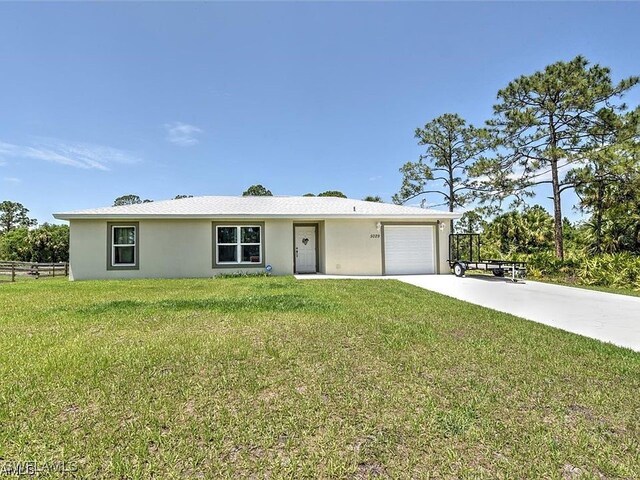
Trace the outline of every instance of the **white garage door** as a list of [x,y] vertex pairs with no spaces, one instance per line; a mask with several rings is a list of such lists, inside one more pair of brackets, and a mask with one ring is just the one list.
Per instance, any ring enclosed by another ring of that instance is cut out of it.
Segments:
[[434,237],[435,227],[423,225],[419,226],[415,225],[397,226],[384,226],[385,273],[390,275],[395,274],[430,274],[435,273],[435,241]]

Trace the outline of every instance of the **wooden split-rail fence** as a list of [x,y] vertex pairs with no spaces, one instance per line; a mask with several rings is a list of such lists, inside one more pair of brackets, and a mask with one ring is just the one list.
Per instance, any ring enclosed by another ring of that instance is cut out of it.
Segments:
[[12,283],[18,275],[30,276],[34,278],[39,278],[43,276],[49,277],[64,276],[68,276],[69,270],[69,266],[68,262],[50,263],[24,262],[10,261],[0,261],[0,275],[6,275],[11,277]]

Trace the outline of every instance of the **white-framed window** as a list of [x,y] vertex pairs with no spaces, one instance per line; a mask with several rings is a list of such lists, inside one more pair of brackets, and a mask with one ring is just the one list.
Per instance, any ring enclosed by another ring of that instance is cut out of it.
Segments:
[[111,250],[111,265],[115,267],[133,267],[137,265],[136,251],[137,241],[137,227],[133,225],[111,225],[111,237],[112,241]]
[[221,265],[252,264],[261,264],[263,255],[262,248],[262,227],[259,225],[216,225],[215,231],[216,247],[216,264]]

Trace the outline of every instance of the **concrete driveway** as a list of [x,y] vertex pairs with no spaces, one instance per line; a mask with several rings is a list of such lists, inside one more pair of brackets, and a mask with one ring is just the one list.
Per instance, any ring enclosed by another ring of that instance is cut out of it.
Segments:
[[640,352],[640,298],[530,281],[514,283],[495,277],[474,276],[459,278],[452,275],[408,275],[392,277],[398,280],[432,291],[561,329],[635,350]]

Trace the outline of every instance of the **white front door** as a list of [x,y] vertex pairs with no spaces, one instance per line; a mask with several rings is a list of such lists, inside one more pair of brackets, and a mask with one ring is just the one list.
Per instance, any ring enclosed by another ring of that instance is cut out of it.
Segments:
[[295,246],[294,244],[295,252],[295,273],[316,273],[317,269],[316,260],[316,226],[294,226]]

